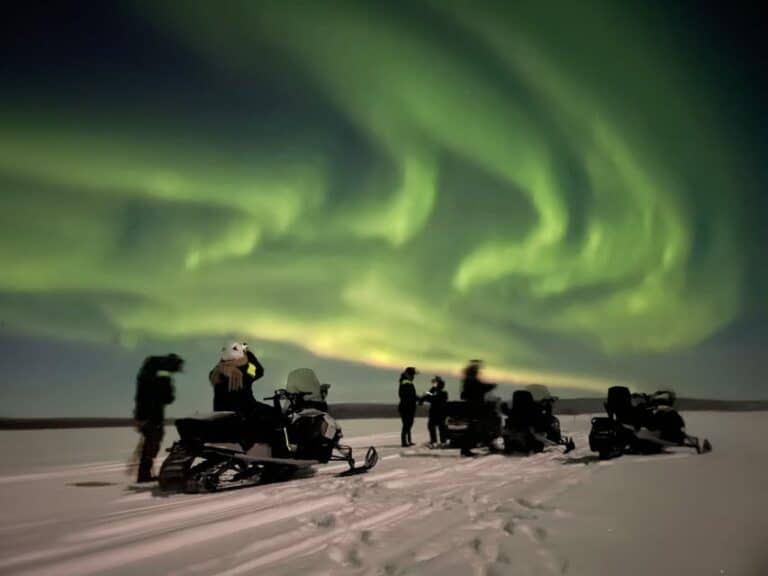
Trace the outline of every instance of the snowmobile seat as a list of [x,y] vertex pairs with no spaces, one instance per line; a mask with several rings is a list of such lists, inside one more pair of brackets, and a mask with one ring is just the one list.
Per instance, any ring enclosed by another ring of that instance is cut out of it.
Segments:
[[217,443],[207,443],[203,446],[226,452],[240,453],[244,451],[241,445],[237,443],[225,442],[219,442]]
[[623,424],[634,425],[634,409],[632,403],[632,397],[628,388],[623,386],[613,386],[608,389],[608,395],[605,407],[609,417],[614,418],[619,422]]
[[239,442],[242,436],[242,418],[234,412],[218,412],[209,415],[177,419],[175,423],[181,440],[194,443],[227,442]]
[[513,393],[511,408],[506,409],[507,419],[503,435],[504,441],[504,448],[507,453],[539,453],[545,448],[546,440],[537,431],[541,423],[541,406],[534,398],[532,392],[527,390],[518,390]]
[[508,412],[508,427],[521,429],[522,428],[529,428],[535,426],[537,422],[537,404],[534,400],[532,393],[528,390],[518,390],[513,393],[512,405]]

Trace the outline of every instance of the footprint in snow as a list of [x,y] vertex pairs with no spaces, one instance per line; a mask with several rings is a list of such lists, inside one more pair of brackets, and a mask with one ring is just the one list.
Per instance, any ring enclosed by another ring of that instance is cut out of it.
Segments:
[[401,573],[398,566],[394,563],[389,562],[383,565],[382,572],[385,576],[395,576]]
[[469,547],[473,554],[478,556],[487,563],[492,563],[496,561],[499,555],[499,551],[498,544],[493,541],[486,541],[479,537],[475,537],[468,542]]
[[359,567],[363,564],[362,556],[357,548],[351,548],[346,555],[346,563],[354,567]]
[[508,576],[510,573],[510,563],[508,557],[505,562],[498,560],[495,562],[491,563],[485,567],[485,576]]
[[416,550],[413,557],[415,562],[419,563],[431,560],[437,557],[441,554],[445,552],[444,548],[440,546],[434,545],[426,545]]
[[344,552],[340,547],[336,546],[331,546],[328,550],[328,557],[332,560],[342,565],[344,558]]
[[504,524],[503,529],[507,534],[512,535],[514,534],[516,523],[514,520],[510,519]]
[[546,511],[551,511],[555,510],[554,508],[546,505],[542,503],[532,502],[524,498],[520,498],[515,501],[521,506],[528,509]]
[[328,553],[329,558],[335,562],[344,566],[351,566],[356,568],[362,566],[362,557],[358,550],[354,547],[347,550],[338,546],[333,546],[329,548]]
[[[359,498],[361,495],[361,491],[359,486],[355,486],[357,487],[352,488],[349,493],[349,497],[354,500],[355,499]],[[372,483],[372,486],[376,486],[376,483]]]
[[336,523],[336,519],[335,515],[329,513],[312,519],[312,524],[319,528],[330,528],[334,527]]

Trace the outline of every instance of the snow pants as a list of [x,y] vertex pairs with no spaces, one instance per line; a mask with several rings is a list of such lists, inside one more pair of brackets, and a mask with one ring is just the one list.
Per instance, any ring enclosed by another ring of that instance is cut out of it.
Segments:
[[142,436],[139,443],[139,449],[140,455],[137,482],[143,482],[150,481],[152,477],[152,469],[155,458],[158,454],[164,433],[163,421],[147,421],[142,423],[139,430]]

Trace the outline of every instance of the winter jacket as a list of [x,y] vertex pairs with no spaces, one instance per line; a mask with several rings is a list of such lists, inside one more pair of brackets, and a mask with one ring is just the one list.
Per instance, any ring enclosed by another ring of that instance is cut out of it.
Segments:
[[485,400],[485,394],[495,388],[496,384],[490,384],[482,382],[475,374],[468,374],[464,379],[462,385],[461,399],[466,401],[474,405],[482,404]]
[[254,405],[259,404],[253,396],[252,386],[254,382],[262,377],[264,373],[264,368],[252,352],[246,349],[246,355],[235,369],[239,372],[238,387],[230,386],[230,378],[223,373],[221,368],[225,363],[221,362],[209,373],[209,378],[214,389],[214,411],[232,411],[241,414],[248,414],[254,410]]
[[164,418],[164,407],[175,400],[175,393],[172,378],[169,371],[177,369],[178,361],[175,356],[172,360],[169,356],[151,356],[146,358],[137,376],[134,413],[135,421],[161,423]]
[[400,399],[398,408],[400,413],[415,413],[418,399],[413,381],[407,378],[401,378],[399,386],[399,399]]
[[441,390],[434,386],[423,396],[422,400],[430,403],[429,416],[429,420],[432,422],[442,422],[446,416],[446,405],[448,401],[448,393],[443,389]]

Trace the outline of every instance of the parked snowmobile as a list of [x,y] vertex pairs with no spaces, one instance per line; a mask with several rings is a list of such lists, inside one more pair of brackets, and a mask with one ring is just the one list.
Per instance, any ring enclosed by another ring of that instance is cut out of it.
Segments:
[[496,401],[486,401],[474,409],[467,401],[447,401],[446,406],[446,437],[450,448],[463,448],[467,434],[474,434],[474,447],[483,446],[496,449],[495,443],[502,436],[502,421]]
[[159,474],[159,488],[164,491],[206,492],[289,479],[310,471],[314,465],[331,461],[346,462],[349,467],[342,475],[356,474],[366,472],[375,466],[379,455],[374,447],[368,448],[363,465],[356,466],[351,447],[341,444],[342,432],[337,422],[328,414],[325,402],[326,385],[321,385],[311,369],[298,369],[290,373],[286,388],[275,391],[274,395],[264,399],[272,402],[282,426],[278,429],[259,430],[259,423],[251,421],[234,412],[215,412],[208,415],[179,419],[176,424],[180,439],[170,448]]
[[621,386],[615,386],[608,389],[608,396],[605,406],[608,417],[594,417],[589,437],[590,449],[599,453],[601,460],[627,454],[653,454],[662,452],[665,448],[677,446],[694,448],[699,453],[711,451],[711,445],[707,439],[700,443],[699,439],[686,433],[684,420],[674,408],[675,396],[672,391],[659,391],[652,394],[631,394],[628,388]]
[[501,418],[498,408],[498,401],[494,399],[489,399],[488,395],[497,385],[493,383],[484,382],[480,377],[482,366],[482,360],[471,360],[464,370],[460,396],[462,401],[448,401],[445,405],[445,436],[448,442],[448,448],[460,448],[462,456],[473,456],[472,449],[480,446],[487,447],[493,451],[501,449]]
[[573,450],[575,446],[571,437],[563,437],[559,418],[554,415],[553,405],[559,398],[555,396],[550,397],[539,400],[539,404],[541,408],[541,414],[542,424],[541,431],[545,432],[547,438],[551,441],[566,447],[566,452]]
[[503,433],[504,445],[505,452],[536,453],[543,451],[546,447],[560,445],[565,448],[565,454],[576,448],[572,438],[562,436],[559,419],[553,413],[553,405],[557,397],[548,397],[535,401],[532,394],[529,390],[518,390],[513,393],[512,407],[502,406],[502,410],[507,416]]

